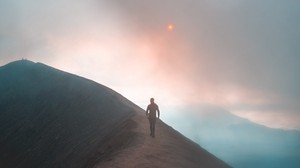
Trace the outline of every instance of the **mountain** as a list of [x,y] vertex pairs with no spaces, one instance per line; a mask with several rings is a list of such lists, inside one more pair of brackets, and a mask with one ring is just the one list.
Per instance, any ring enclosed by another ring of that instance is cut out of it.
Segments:
[[182,109],[185,113],[172,120],[177,122],[176,123],[168,122],[183,134],[199,144],[210,152],[236,168],[279,168],[283,167],[290,168],[300,168],[300,132],[295,130],[272,129],[252,122],[246,119],[237,116],[224,109],[212,106],[204,105],[199,105],[186,109]]
[[114,167],[125,168],[137,167],[141,168],[192,167],[224,168],[229,167],[226,163],[217,158],[161,121],[157,121],[157,134],[155,138],[149,136],[148,122],[142,109],[114,91],[93,81],[55,69],[46,65],[25,60],[19,60],[0,67],[0,168],[87,168]]

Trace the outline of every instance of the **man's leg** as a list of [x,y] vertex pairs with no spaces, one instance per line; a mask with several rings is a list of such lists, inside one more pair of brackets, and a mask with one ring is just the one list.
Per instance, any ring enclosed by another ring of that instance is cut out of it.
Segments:
[[153,118],[152,121],[152,137],[155,137],[155,130],[156,118]]
[[154,135],[153,134],[152,130],[154,129],[152,129],[153,125],[152,127],[153,123],[151,118],[147,118],[149,119],[150,131],[150,136]]

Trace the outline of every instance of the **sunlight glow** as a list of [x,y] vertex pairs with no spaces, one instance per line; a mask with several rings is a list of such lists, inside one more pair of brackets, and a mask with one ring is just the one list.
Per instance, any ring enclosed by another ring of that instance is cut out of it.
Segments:
[[173,31],[174,29],[174,25],[173,24],[169,24],[167,28],[169,32],[170,31]]

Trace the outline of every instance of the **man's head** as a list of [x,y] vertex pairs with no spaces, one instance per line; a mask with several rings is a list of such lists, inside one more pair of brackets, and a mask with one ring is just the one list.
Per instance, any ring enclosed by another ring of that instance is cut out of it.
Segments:
[[155,103],[154,102],[154,98],[151,98],[150,101],[151,104]]

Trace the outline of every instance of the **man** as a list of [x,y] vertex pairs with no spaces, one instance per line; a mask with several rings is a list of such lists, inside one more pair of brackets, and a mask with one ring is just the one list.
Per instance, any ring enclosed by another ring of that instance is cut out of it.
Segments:
[[158,112],[158,119],[160,115],[160,112],[157,104],[155,103],[154,102],[154,98],[152,98],[150,99],[150,103],[147,107],[146,112],[146,116],[148,117],[150,125],[150,133],[151,131],[150,136],[152,136],[154,139],[155,135],[155,130],[156,116],[156,112]]

